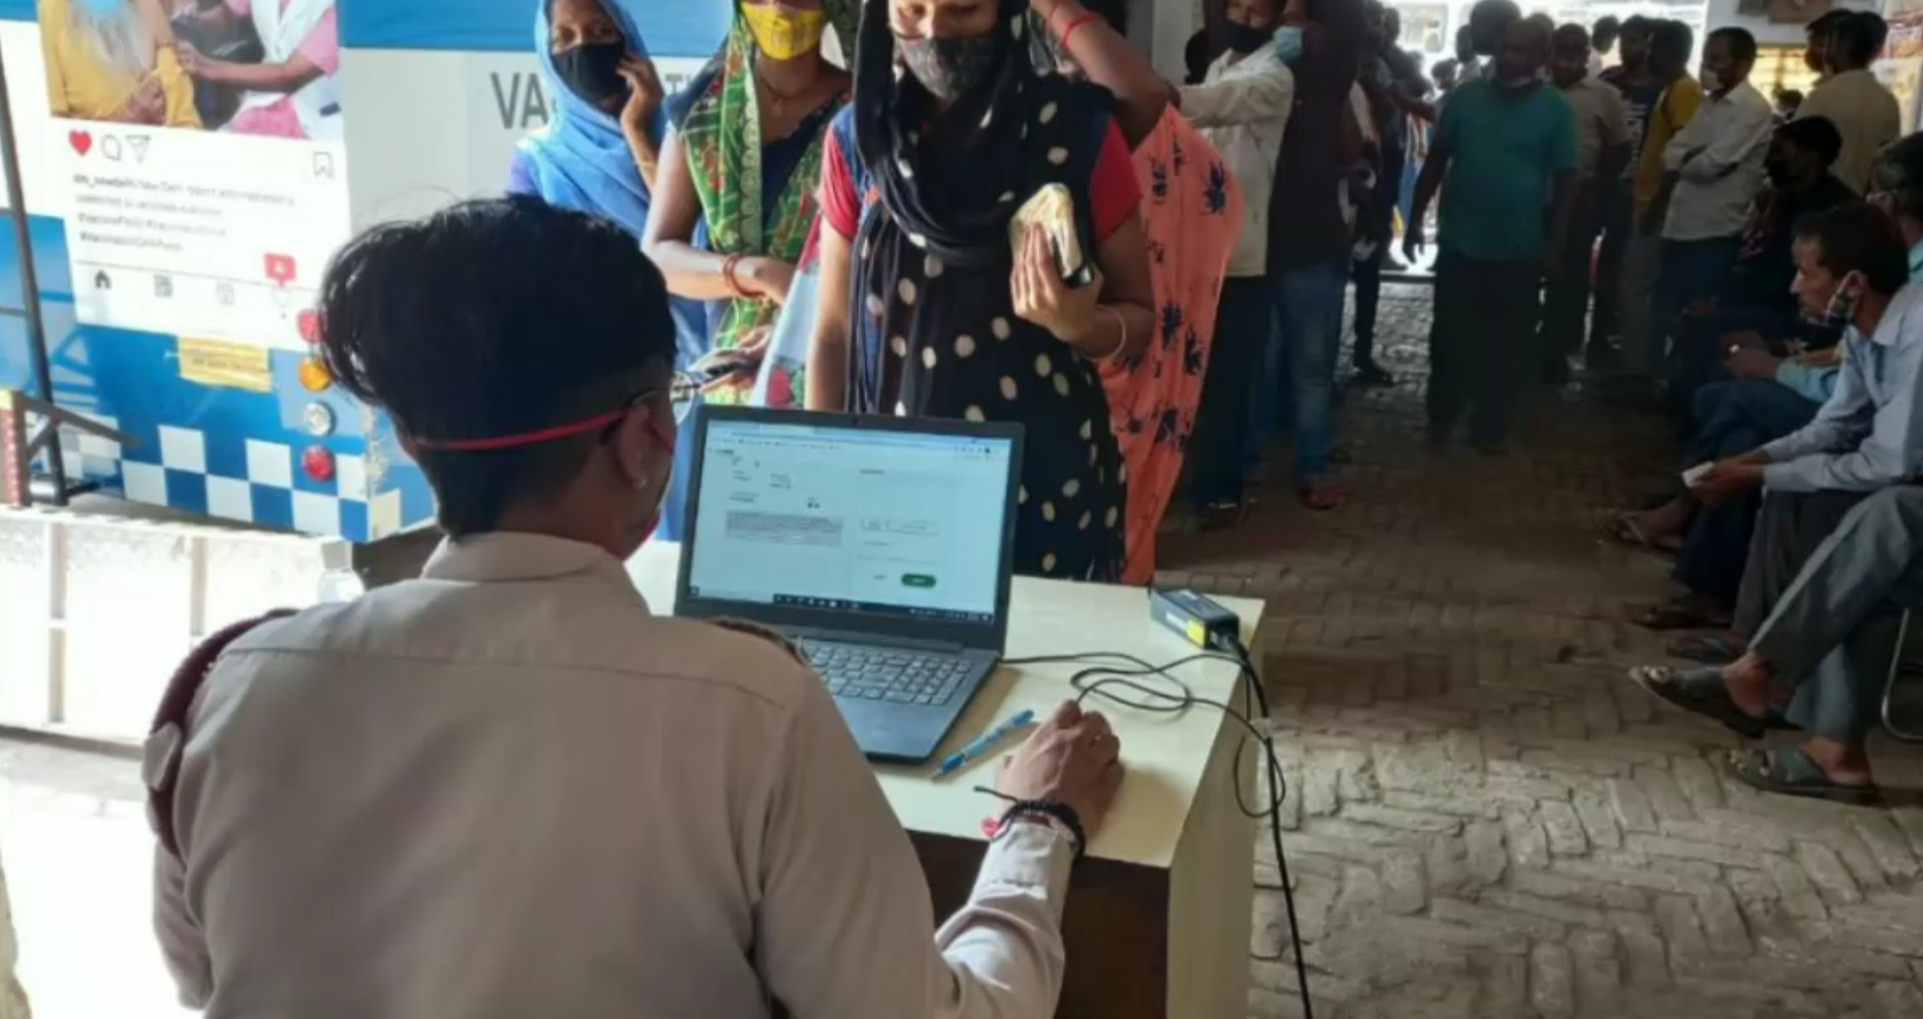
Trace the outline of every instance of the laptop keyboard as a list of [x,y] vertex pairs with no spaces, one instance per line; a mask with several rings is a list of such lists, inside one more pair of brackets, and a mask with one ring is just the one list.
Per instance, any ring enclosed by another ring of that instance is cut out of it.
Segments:
[[923,706],[941,706],[952,700],[974,665],[961,657],[829,643],[803,641],[801,645],[835,697],[852,700],[871,700]]

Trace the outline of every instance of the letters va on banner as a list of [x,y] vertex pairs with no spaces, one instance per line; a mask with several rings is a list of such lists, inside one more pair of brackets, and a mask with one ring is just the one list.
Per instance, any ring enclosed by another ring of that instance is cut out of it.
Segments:
[[315,328],[311,309],[325,261],[349,236],[347,172],[337,76],[340,50],[334,0],[37,0],[57,157],[68,167],[68,234],[77,316],[84,322],[156,332],[212,337],[271,347],[302,349]]

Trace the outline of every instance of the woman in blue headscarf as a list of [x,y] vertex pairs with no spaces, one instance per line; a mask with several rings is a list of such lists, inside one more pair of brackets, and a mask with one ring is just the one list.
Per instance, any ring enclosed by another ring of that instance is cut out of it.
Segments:
[[[590,212],[616,221],[639,240],[648,220],[661,141],[667,127],[663,89],[634,20],[618,0],[537,0],[536,49],[542,60],[544,85],[555,111],[550,123],[521,140],[510,168],[509,193],[535,195],[556,206]],[[705,354],[707,346],[707,314],[700,301],[674,301],[680,367]]]
[[647,221],[662,125],[662,89],[631,15],[617,3],[598,0],[537,0],[536,48],[542,59],[545,87],[556,108],[551,122],[521,141],[510,169],[509,193],[535,195],[558,207],[588,211],[614,220],[639,238]]

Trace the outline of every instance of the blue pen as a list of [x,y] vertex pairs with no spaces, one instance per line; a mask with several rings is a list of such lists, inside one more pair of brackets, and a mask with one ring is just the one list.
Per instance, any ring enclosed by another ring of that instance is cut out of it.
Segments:
[[995,727],[944,760],[934,774],[935,778],[946,777],[961,769],[973,761],[988,754],[1006,737],[1031,724],[1034,719],[1034,711],[1024,710]]

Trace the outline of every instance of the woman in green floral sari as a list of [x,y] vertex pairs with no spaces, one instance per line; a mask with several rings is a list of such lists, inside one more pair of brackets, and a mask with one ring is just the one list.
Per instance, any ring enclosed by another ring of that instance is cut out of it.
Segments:
[[823,139],[834,116],[849,99],[850,77],[822,56],[821,41],[832,30],[844,53],[852,51],[860,0],[737,0],[734,25],[719,53],[668,108],[675,128],[663,147],[654,208],[643,244],[677,296],[710,301],[713,350],[742,368],[708,394],[710,402],[738,402],[745,397],[818,214],[816,204]]

